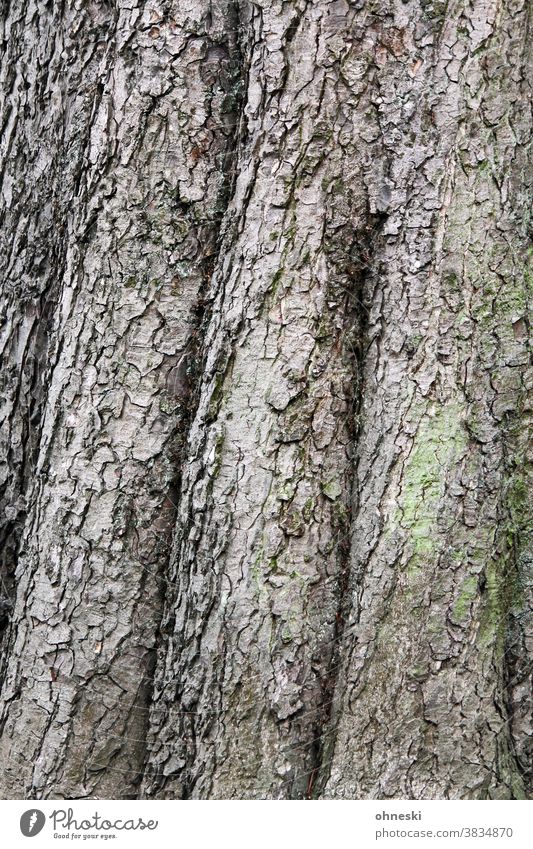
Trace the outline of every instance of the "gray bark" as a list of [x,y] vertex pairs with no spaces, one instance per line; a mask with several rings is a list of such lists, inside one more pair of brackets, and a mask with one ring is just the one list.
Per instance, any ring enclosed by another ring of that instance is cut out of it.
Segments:
[[[511,688],[506,687],[509,618],[512,611],[518,628],[526,627],[523,649],[531,648],[531,541],[531,525],[523,495],[528,467],[526,436],[531,397],[527,326],[531,184],[531,110],[531,42],[528,26],[529,5],[477,3],[471,13],[460,6],[448,8],[438,39],[424,37],[426,45],[416,58],[423,63],[415,76],[403,65],[403,54],[381,77],[380,97],[388,104],[386,123],[396,135],[390,172],[394,179],[387,222],[367,291],[370,315],[362,394],[362,427],[358,445],[354,486],[357,509],[352,527],[351,588],[352,605],[342,649],[343,667],[337,683],[334,742],[325,796],[521,798],[526,792],[526,708],[521,702],[527,669],[521,667]],[[417,104],[406,127],[396,109],[413,99]]]
[[0,793],[7,798],[523,798],[532,796],[531,655],[533,651],[530,316],[533,63],[528,0],[441,3],[274,0],[87,3],[64,7],[18,1],[3,8],[2,264],[1,611],[6,626],[0,704]]
[[8,139],[2,197],[7,211],[5,268],[6,338],[4,373],[10,400],[5,408],[6,498],[16,506],[26,503],[23,536],[12,539],[8,554],[17,547],[16,594],[2,690],[2,792],[7,795],[106,796],[134,794],[144,753],[144,731],[164,575],[187,408],[189,374],[194,366],[196,312],[216,240],[220,205],[227,187],[225,155],[235,122],[231,100],[234,38],[226,9],[195,19],[194,4],[169,4],[165,17],[151,4],[80,4],[57,15],[46,5],[18,4],[6,16],[6,34],[14,56],[6,56],[6,74],[13,73],[13,59],[23,54],[7,90],[6,113],[15,125]]

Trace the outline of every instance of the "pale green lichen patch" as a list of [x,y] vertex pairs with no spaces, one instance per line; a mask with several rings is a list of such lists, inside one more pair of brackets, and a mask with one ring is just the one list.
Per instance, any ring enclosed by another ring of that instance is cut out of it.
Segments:
[[528,307],[529,305],[529,300],[533,295],[533,248],[529,248],[527,252],[527,256],[524,271],[524,281],[527,297],[528,295]]
[[492,560],[487,563],[485,571],[485,604],[480,619],[478,634],[478,644],[484,648],[498,641],[498,637],[506,620],[506,607],[502,595],[502,584],[500,571],[496,562]]
[[479,584],[477,575],[471,575],[466,577],[462,584],[450,614],[451,621],[457,624],[463,624],[468,619],[471,609],[472,604],[479,592]]
[[322,491],[329,500],[334,501],[341,496],[343,490],[340,482],[336,477],[328,481],[324,481],[322,484]]
[[404,481],[400,497],[397,515],[393,524],[398,524],[408,531],[412,546],[412,556],[408,565],[408,572],[418,569],[433,550],[440,502],[444,494],[447,475],[466,445],[467,437],[462,421],[463,408],[458,402],[452,402],[431,410],[421,423],[405,468]]
[[509,519],[498,535],[500,539],[500,552],[498,557],[490,561],[485,569],[486,587],[486,603],[480,620],[479,641],[481,645],[495,645],[497,651],[502,657],[505,650],[506,634],[510,611],[519,616],[527,604],[522,583],[521,555],[531,547],[532,508],[529,495],[530,487],[527,475],[528,469],[524,458],[523,466],[517,466],[516,472],[510,480],[505,500]]
[[263,602],[269,598],[265,584],[264,575],[265,554],[263,546],[261,545],[250,563],[249,572],[255,600],[259,603]]

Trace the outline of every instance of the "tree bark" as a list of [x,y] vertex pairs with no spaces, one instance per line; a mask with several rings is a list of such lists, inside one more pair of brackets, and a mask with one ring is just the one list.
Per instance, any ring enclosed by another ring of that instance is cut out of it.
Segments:
[[531,798],[531,661],[533,642],[531,474],[531,329],[532,44],[528,0],[458,2],[277,0],[76,3],[72,5],[4,3],[2,182],[2,391],[0,561],[5,632],[0,710],[0,793],[7,798]]
[[[404,62],[402,54],[381,76],[380,96],[387,106],[386,125],[396,137],[390,169],[392,181],[388,218],[365,296],[370,310],[354,488],[357,506],[352,529],[351,609],[342,646],[343,668],[338,680],[334,716],[335,740],[326,757],[326,797],[523,798],[530,775],[525,704],[526,646],[531,637],[531,518],[524,495],[532,444],[526,445],[531,392],[527,331],[531,182],[531,113],[522,106],[531,100],[531,47],[527,5],[478,3],[470,14],[461,4],[448,8],[437,39],[424,34],[425,47]],[[523,641],[517,668],[508,664],[510,615]],[[407,128],[397,111],[405,101],[416,102]]]
[[[11,513],[25,500],[23,534],[10,536],[9,557],[17,550],[16,597],[2,690],[2,791],[5,796],[134,796],[144,756],[144,738],[155,640],[179,468],[201,296],[214,248],[227,182],[227,152],[235,121],[235,40],[226,3],[197,18],[181,3],[168,4],[164,18],[155,4],[79,4],[70,11],[55,12],[46,4],[19,4],[7,10],[6,25],[12,55],[5,58],[8,73],[18,55],[23,57],[8,91],[6,114],[15,116],[2,191],[11,243],[5,253],[6,346],[4,373],[11,400],[6,409],[6,499],[12,500]],[[14,566],[12,558],[6,569],[9,582]]]
[[158,793],[199,797],[306,795],[316,764],[317,742],[327,712],[333,646],[335,642],[348,509],[352,407],[360,342],[359,293],[368,223],[359,162],[349,133],[362,103],[338,77],[337,66],[346,33],[347,16],[328,12],[329,3],[301,4],[299,9],[256,4],[244,26],[252,36],[247,56],[246,143],[239,152],[237,185],[228,212],[228,230],[212,280],[213,305],[204,344],[206,354],[198,409],[190,434],[172,562],[178,595],[168,601],[173,633],[156,676],[150,766],[158,780],[148,785]]

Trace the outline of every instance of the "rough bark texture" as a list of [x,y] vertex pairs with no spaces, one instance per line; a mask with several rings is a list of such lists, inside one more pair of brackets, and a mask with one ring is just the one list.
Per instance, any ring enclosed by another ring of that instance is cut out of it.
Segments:
[[124,2],[56,4],[18,1],[3,4],[1,185],[2,369],[0,617],[5,628],[0,706],[0,795],[9,798],[524,798],[533,795],[531,660],[533,648],[532,454],[530,337],[533,42],[528,1],[345,0]]
[[[505,687],[506,636],[511,608],[520,610],[527,597],[520,597],[509,511],[516,510],[515,521],[525,520],[514,494],[521,473],[513,437],[516,419],[526,428],[528,365],[526,300],[528,283],[527,254],[531,176],[531,113],[522,106],[531,100],[531,79],[524,74],[531,45],[527,3],[478,3],[472,11],[459,4],[449,6],[437,38],[423,23],[414,39],[381,76],[380,95],[387,106],[384,130],[396,133],[390,172],[392,184],[387,223],[365,296],[370,308],[362,401],[362,419],[354,485],[357,509],[352,528],[351,583],[352,604],[337,691],[331,771],[324,795],[386,797],[520,797],[525,793],[523,771],[512,740],[512,697]],[[405,6],[394,22],[398,28],[417,33]],[[402,123],[401,107],[412,102],[409,125]],[[421,64],[415,75],[408,62]],[[526,744],[519,731],[518,750]]]
[[337,67],[347,20],[328,13],[328,3],[301,4],[301,16],[292,7],[253,9],[245,29],[255,35],[247,56],[246,146],[240,151],[237,184],[228,215],[228,227],[213,280],[214,304],[204,343],[206,355],[199,407],[191,429],[172,563],[178,590],[169,607],[175,623],[168,651],[157,673],[153,715],[151,768],[165,776],[165,793],[198,796],[277,796],[305,794],[316,762],[316,741],[323,725],[338,607],[349,487],[351,396],[357,385],[358,307],[366,210],[351,133],[356,95],[339,78]]
[[150,675],[174,504],[174,496],[195,346],[193,338],[199,299],[215,244],[220,204],[226,191],[225,152],[233,135],[234,116],[225,99],[234,85],[231,22],[225,10],[198,21],[184,3],[169,4],[164,19],[156,4],[80,4],[56,19],[48,4],[21,4],[7,16],[12,54],[28,52],[19,66],[7,101],[17,147],[8,144],[2,196],[10,217],[3,233],[13,239],[4,289],[8,312],[4,374],[12,401],[6,408],[6,498],[27,496],[23,538],[13,538],[8,554],[18,547],[16,600],[3,684],[1,755],[5,795],[113,796],[133,794],[143,758]]

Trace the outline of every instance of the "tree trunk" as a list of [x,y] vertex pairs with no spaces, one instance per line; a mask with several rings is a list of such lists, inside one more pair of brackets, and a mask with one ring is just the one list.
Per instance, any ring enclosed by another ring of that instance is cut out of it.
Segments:
[[[16,549],[16,601],[4,672],[1,752],[4,796],[134,796],[142,763],[154,648],[175,499],[202,289],[209,272],[227,181],[226,155],[235,125],[235,40],[226,4],[197,19],[179,3],[169,4],[165,17],[154,7],[79,3],[69,12],[55,13],[46,5],[19,4],[6,13],[5,25],[12,55],[5,57],[7,75],[17,60],[17,75],[6,83],[7,107],[14,128],[7,137],[3,200],[6,207],[5,298],[7,319],[4,371],[10,402],[6,407],[5,454],[7,514],[6,583],[11,583]],[[15,532],[24,519],[22,536]]]
[[6,798],[523,798],[532,796],[531,655],[533,650],[530,318],[533,63],[528,0],[462,2],[213,1],[76,3],[72,5],[4,2],[2,181],[2,459],[0,537],[4,639],[1,701],[0,792]]
[[[531,179],[531,113],[522,106],[531,100],[527,3],[479,3],[470,17],[462,6],[449,7],[439,33],[415,57],[420,68],[393,62],[381,78],[380,94],[396,144],[389,168],[392,186],[387,221],[365,295],[370,309],[354,487],[357,507],[352,527],[350,609],[343,642],[333,721],[336,739],[326,752],[326,797],[520,798],[526,793],[526,708],[522,701],[525,658],[517,635],[511,638],[517,658],[508,664],[510,615],[531,649],[531,578],[525,491],[528,457],[525,437],[531,402],[527,340],[528,234]],[[400,109],[405,102],[413,103],[409,127],[402,127]]]

